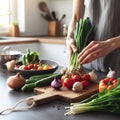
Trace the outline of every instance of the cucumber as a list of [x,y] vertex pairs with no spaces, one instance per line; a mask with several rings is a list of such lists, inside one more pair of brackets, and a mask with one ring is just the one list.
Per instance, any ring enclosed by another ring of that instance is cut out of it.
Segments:
[[51,76],[38,80],[40,81],[35,82],[37,88],[38,87],[50,85],[53,80],[55,77],[60,78],[62,78],[60,77],[64,74],[58,73],[54,75],[51,75]]
[[53,75],[58,74],[56,73],[53,73],[49,74],[37,75],[32,76],[28,79],[26,80],[26,84],[33,83],[43,78]]
[[60,77],[64,74],[58,73],[52,75],[51,76],[40,79],[36,82],[27,84],[26,84],[20,89],[24,92],[30,91],[34,91],[32,90],[36,87],[38,87],[50,85],[53,80],[55,77],[60,78],[62,78]]
[[34,83],[28,83],[30,84],[26,84],[20,89],[24,92],[28,92],[26,91],[30,92],[28,91],[33,91],[33,90],[36,86],[36,84]]

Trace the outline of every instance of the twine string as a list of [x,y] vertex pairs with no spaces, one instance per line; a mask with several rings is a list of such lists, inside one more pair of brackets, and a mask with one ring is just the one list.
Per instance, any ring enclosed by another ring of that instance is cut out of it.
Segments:
[[[35,103],[33,99],[31,98],[25,98],[27,99],[22,99],[17,102],[13,107],[7,108],[0,111],[0,115],[12,112],[23,111],[23,110],[27,110],[35,106]],[[17,108],[18,105],[24,102],[28,101],[29,100],[33,101],[31,102],[33,103],[29,106],[21,107]]]

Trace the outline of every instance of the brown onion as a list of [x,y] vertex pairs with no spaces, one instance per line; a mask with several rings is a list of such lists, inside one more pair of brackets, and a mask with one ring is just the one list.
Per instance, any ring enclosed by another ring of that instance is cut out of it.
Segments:
[[15,74],[17,75],[10,76],[7,80],[7,85],[11,88],[15,90],[17,90],[21,88],[25,83],[25,79],[20,75],[20,73]]

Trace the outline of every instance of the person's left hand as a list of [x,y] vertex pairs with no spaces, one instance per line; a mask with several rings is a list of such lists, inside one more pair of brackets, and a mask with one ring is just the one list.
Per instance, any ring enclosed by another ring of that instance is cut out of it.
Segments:
[[110,41],[92,41],[88,46],[84,48],[78,56],[78,61],[82,64],[83,64],[91,62],[96,59],[100,57],[104,56],[108,54],[115,49]]

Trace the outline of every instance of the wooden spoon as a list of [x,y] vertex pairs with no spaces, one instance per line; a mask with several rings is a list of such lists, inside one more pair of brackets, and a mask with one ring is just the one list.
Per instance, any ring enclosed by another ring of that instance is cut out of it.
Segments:
[[47,5],[45,2],[40,2],[39,5],[39,7],[42,11],[47,13],[50,17],[52,20],[52,18]]

